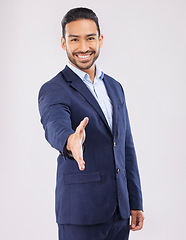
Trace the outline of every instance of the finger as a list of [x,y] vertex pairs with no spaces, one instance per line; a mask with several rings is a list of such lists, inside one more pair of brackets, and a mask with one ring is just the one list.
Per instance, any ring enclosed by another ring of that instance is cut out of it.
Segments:
[[143,228],[144,216],[143,215],[139,215],[137,219],[138,220],[137,225],[139,227],[138,231],[139,230]]
[[80,157],[77,161],[79,169],[79,170],[83,171],[85,168],[85,161]]
[[77,163],[80,170],[84,170],[85,168],[85,161],[83,159],[83,155],[82,146],[81,146],[79,147],[78,147],[76,151],[73,153],[72,151],[73,155],[73,156]]
[[134,229],[132,226],[131,230],[134,231],[140,230],[144,227],[143,226],[144,217],[140,215],[137,215],[136,218],[136,223]]
[[130,229],[133,230],[136,226],[136,214],[132,214],[131,218],[132,216],[131,221]]
[[137,227],[130,229],[133,231],[137,231],[142,229],[142,227],[136,226]]
[[141,230],[143,226],[142,222],[139,222],[138,225],[137,225],[133,228],[130,230],[134,231]]

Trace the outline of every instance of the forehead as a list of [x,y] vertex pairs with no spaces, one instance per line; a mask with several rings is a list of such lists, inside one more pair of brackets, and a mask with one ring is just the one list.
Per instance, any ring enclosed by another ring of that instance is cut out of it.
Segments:
[[96,24],[93,20],[87,19],[81,19],[79,20],[73,21],[67,24],[66,24],[65,28],[65,32],[67,37],[70,35],[75,35],[82,36],[92,34],[96,34],[98,35],[97,25]]

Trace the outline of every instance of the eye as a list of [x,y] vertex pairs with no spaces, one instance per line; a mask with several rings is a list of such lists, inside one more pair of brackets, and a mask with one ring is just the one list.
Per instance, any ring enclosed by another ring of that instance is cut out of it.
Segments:
[[92,37],[89,37],[88,40],[94,40],[96,38]]
[[72,42],[75,42],[79,40],[76,38],[71,39]]

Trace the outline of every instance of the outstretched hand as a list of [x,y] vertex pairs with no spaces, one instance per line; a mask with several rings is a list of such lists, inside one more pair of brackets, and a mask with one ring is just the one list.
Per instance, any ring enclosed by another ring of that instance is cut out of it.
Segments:
[[72,152],[73,158],[77,161],[79,169],[82,170],[86,169],[85,168],[85,162],[83,159],[83,153],[82,144],[84,143],[86,135],[85,132],[85,127],[87,126],[89,119],[88,117],[85,117],[80,123],[76,130],[74,134],[72,134],[68,137],[67,144],[66,148]]

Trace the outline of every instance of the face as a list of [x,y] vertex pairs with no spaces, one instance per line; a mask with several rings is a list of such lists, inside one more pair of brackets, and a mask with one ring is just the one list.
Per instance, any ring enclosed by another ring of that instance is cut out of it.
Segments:
[[99,36],[96,24],[93,20],[86,19],[82,19],[80,20],[74,21],[67,24],[65,28],[65,38],[61,37],[62,48],[67,51],[66,52],[69,60],[73,65],[82,70],[86,70],[91,68],[93,67],[95,62],[99,55],[100,49],[102,47],[103,41],[103,36],[101,35]]

